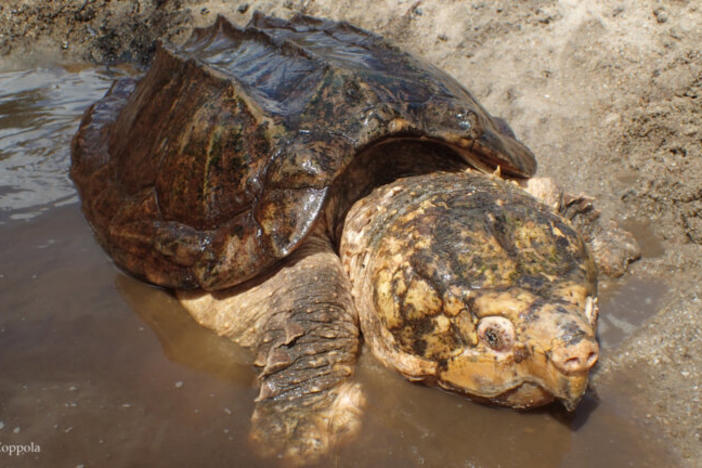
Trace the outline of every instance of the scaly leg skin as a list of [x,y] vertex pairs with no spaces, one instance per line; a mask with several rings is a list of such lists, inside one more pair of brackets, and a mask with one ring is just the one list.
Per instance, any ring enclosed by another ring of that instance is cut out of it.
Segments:
[[365,400],[359,384],[351,382],[359,348],[359,331],[356,312],[350,293],[349,282],[327,237],[320,233],[313,235],[275,270],[264,277],[222,292],[210,293],[176,292],[180,301],[199,323],[253,350],[259,373],[260,390],[252,418],[251,438],[258,452],[267,457],[279,457],[294,465],[311,463],[352,437],[359,431],[361,414]]

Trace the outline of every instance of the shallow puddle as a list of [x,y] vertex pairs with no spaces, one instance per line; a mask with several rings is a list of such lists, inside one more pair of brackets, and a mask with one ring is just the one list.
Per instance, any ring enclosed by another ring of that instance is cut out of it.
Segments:
[[115,77],[123,73],[116,69],[110,70],[73,66],[0,73],[0,223],[13,219],[27,219],[58,204],[77,201],[76,194],[67,172],[70,161],[69,145],[83,110],[102,95]]
[[[624,279],[601,282],[599,286],[598,297],[601,312],[598,327],[598,336],[601,346],[606,349],[616,348],[620,344],[629,336],[647,319],[655,314],[659,309],[662,301],[670,289],[666,282],[657,278],[640,278],[625,275]],[[622,223],[622,227],[633,234],[640,246],[643,258],[654,258],[664,254],[664,250],[660,240],[656,237],[648,223],[641,220],[628,220]]]
[[644,258],[651,258],[658,257],[664,254],[664,249],[660,239],[657,238],[648,221],[634,219],[630,219],[621,223],[622,228],[632,233],[638,242],[641,249],[643,259]]
[[[0,441],[4,444],[36,444],[41,451],[10,459],[0,452],[1,466],[271,466],[271,462],[258,459],[248,445],[247,438],[255,394],[254,375],[244,351],[196,325],[168,293],[120,274],[95,243],[67,177],[69,144],[83,109],[105,91],[115,71],[53,69],[0,75],[0,350]],[[367,395],[368,407],[359,439],[323,460],[322,466],[558,467],[671,466],[664,449],[631,419],[634,409],[617,388],[598,388],[598,398],[589,395],[573,415],[554,407],[534,412],[519,412],[474,404],[459,396],[406,382],[364,353],[357,373]],[[663,293],[650,283],[633,283],[606,292],[601,303],[603,319],[603,353],[615,352],[618,342],[652,312]]]
[[628,278],[627,280],[602,286],[599,291],[600,317],[598,325],[598,337],[601,345],[605,348],[615,348],[627,337],[631,335],[645,320],[652,316],[658,311],[662,301],[669,288],[663,281],[656,281],[652,279]]

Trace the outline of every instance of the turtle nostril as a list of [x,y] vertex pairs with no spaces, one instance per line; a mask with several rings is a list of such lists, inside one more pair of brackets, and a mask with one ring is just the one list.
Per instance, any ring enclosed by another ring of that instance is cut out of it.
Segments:
[[568,359],[563,363],[564,368],[569,371],[576,371],[580,369],[580,359],[577,357],[573,357]]
[[551,356],[554,365],[563,372],[568,373],[574,373],[587,371],[594,365],[598,358],[598,347],[596,343],[588,340],[583,340],[578,345],[571,347],[565,346],[555,350]]

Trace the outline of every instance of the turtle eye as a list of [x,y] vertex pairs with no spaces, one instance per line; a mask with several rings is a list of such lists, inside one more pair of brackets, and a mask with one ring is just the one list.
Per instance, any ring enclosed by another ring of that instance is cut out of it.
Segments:
[[506,318],[498,316],[483,317],[478,324],[478,335],[479,339],[492,349],[499,352],[505,352],[511,349],[515,341],[515,335],[514,328],[510,320]]

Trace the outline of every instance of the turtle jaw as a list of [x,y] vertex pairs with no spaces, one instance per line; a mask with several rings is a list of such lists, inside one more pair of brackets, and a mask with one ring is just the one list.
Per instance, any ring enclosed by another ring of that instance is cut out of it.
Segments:
[[546,387],[541,383],[537,383],[533,381],[526,381],[514,388],[505,392],[493,399],[496,403],[514,408],[525,409],[533,408],[545,405],[552,402],[555,399],[561,402],[568,412],[574,412],[586,392],[589,378],[587,373],[583,373],[575,376],[561,376],[556,387]]
[[517,346],[515,352],[503,353],[493,353],[468,349],[445,363],[442,367],[437,368],[435,378],[436,384],[445,389],[465,394],[474,399],[517,409],[527,409],[539,407],[550,403],[555,399],[559,400],[568,411],[574,411],[587,389],[589,371],[590,367],[566,374],[551,362],[548,353],[537,351],[523,359],[520,350],[526,348]]
[[587,386],[588,379],[586,375],[583,379],[574,379],[569,385],[573,388],[568,390],[568,396],[558,397],[542,387],[538,384],[530,382],[525,382],[493,398],[486,399],[491,402],[502,406],[506,406],[517,409],[529,409],[543,406],[552,402],[557,398],[568,412],[572,412],[576,409],[585,393]]

